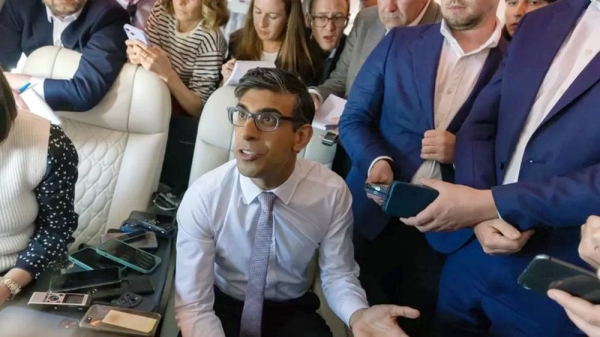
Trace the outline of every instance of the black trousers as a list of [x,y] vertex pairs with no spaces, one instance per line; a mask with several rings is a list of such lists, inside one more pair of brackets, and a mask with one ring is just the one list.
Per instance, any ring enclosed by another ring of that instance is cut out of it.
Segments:
[[[325,321],[316,311],[320,305],[319,299],[313,292],[308,292],[300,298],[282,302],[265,301],[263,309],[262,326],[262,337],[332,337],[332,333]],[[221,321],[226,337],[239,337],[240,333],[240,324],[243,308],[243,302],[235,299],[225,294],[216,287],[214,287],[215,295],[214,309],[217,316]]]
[[411,337],[428,337],[433,335],[433,324],[437,299],[439,280],[444,262],[445,256],[436,252],[428,243],[424,235],[415,228],[403,224],[397,219],[393,219],[378,237],[370,241],[358,235],[355,236],[355,257],[360,267],[360,281],[367,294],[370,305],[383,304],[393,304],[415,308],[421,312],[421,317],[415,320],[400,318],[399,323],[401,328]]

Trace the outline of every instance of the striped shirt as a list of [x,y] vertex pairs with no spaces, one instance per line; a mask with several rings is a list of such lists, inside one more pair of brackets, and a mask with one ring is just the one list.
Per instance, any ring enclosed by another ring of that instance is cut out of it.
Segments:
[[154,6],[147,22],[146,31],[151,43],[161,48],[168,54],[173,68],[187,87],[198,95],[204,103],[208,98],[218,87],[220,73],[227,51],[227,44],[220,29],[212,30],[203,26],[203,22],[199,23],[197,27],[187,33],[178,32],[178,23],[176,18],[168,13],[160,0]]

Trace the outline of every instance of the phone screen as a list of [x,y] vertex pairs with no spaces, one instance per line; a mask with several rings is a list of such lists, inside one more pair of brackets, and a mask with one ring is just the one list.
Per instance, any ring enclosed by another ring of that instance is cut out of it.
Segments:
[[156,266],[158,262],[153,255],[117,240],[108,240],[97,248],[109,255],[113,256],[137,267],[143,270],[151,270]]
[[85,248],[70,255],[70,260],[81,267],[85,269],[102,269],[106,268],[117,267],[121,268],[124,267],[115,262],[107,258],[100,255],[92,248]]
[[121,278],[120,269],[116,267],[110,267],[112,268],[107,268],[88,271],[68,273],[55,276],[51,279],[50,286],[50,290],[54,292],[65,292],[114,284],[121,283]]

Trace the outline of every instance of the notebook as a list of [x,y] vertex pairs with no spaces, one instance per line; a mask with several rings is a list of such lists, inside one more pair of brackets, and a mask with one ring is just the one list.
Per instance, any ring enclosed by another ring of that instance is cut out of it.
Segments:
[[39,116],[49,120],[51,124],[60,125],[61,123],[60,119],[48,105],[34,90],[28,89],[21,93],[20,95],[23,100],[28,107],[28,111]]
[[235,86],[239,84],[239,80],[250,70],[256,68],[275,68],[275,64],[273,62],[263,61],[236,61],[231,75],[228,79],[223,85]]
[[316,113],[312,125],[314,128],[327,131],[338,127],[339,120],[345,108],[346,100],[341,98],[334,95],[329,95],[327,99],[323,103],[320,108]]

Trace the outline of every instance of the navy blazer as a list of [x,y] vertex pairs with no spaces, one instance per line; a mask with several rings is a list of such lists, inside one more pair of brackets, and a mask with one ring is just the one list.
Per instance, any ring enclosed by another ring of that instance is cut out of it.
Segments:
[[[348,97],[348,101],[340,122],[340,133],[342,142],[352,161],[352,168],[346,180],[353,195],[353,211],[355,219],[355,230],[368,239],[372,239],[382,232],[389,221],[389,217],[383,213],[380,207],[366,197],[364,186],[370,165],[377,157],[386,156],[393,158],[392,168],[395,180],[409,181],[423,162],[420,156],[423,134],[428,130],[434,129],[434,99],[437,70],[444,38],[440,31],[441,23],[411,27],[405,27],[392,29],[370,55],[361,69]],[[449,132],[456,133],[467,116],[477,95],[492,77],[501,62],[507,43],[502,39],[498,46],[491,50],[474,89],[448,127]],[[447,165],[445,169],[452,171],[452,165]]]
[[[556,242],[562,240],[576,256],[580,227],[589,215],[600,214],[600,54],[597,54],[552,109],[528,142],[521,165],[518,183],[502,185],[507,166],[515,150],[518,140],[545,76],[561,46],[589,5],[590,0],[563,0],[525,16],[521,23],[498,73],[480,95],[457,137],[456,164],[456,182],[481,189],[491,189],[500,215],[504,220],[522,230],[537,229],[535,237],[544,232],[549,246],[556,247]],[[438,250],[449,252],[456,250],[473,236],[472,230],[466,229],[454,233],[440,234],[431,242]]]
[[[122,26],[130,21],[126,11],[115,0],[87,0],[79,17],[66,28],[61,39],[64,47],[82,53],[80,64],[73,78],[69,80],[46,79],[44,83],[44,93],[46,101],[53,110],[86,111],[94,107],[101,101],[114,82],[127,59],[125,42],[127,38]],[[0,13],[0,35],[2,39],[0,46],[0,65],[8,70],[15,67],[22,53],[28,55],[40,47],[53,45],[53,24],[48,20],[46,7],[41,0],[7,0]]]

